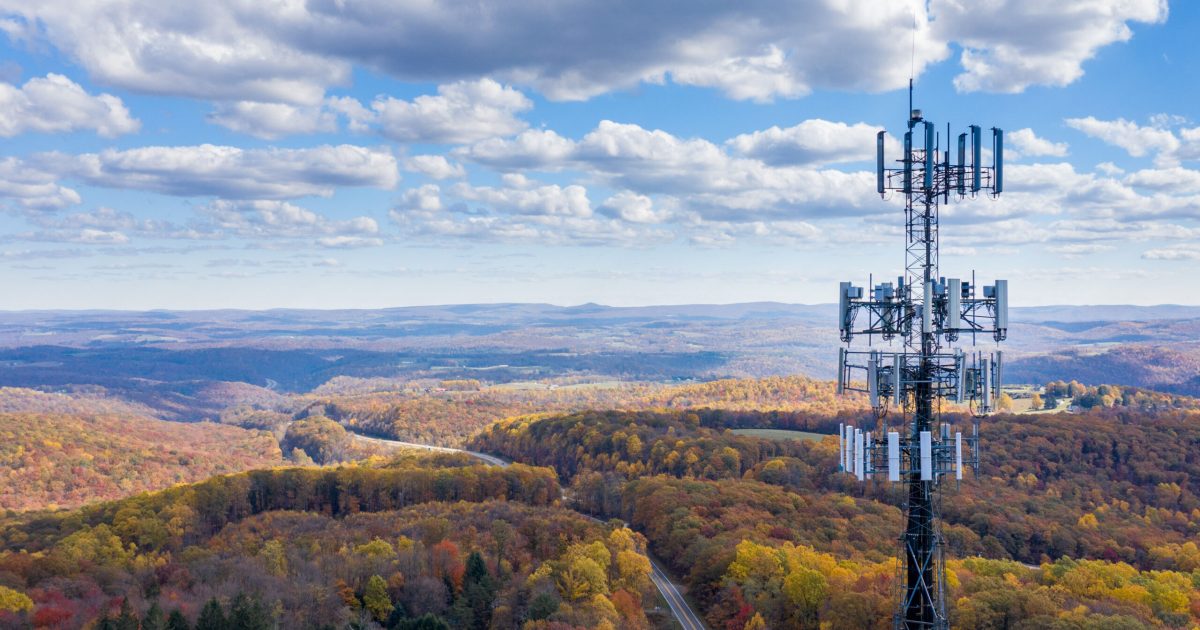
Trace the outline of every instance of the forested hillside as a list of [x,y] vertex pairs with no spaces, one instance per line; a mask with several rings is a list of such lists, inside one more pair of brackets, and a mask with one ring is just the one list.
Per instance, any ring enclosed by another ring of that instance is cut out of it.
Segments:
[[162,627],[167,617],[205,628],[478,628],[522,626],[529,628],[648,628],[642,601],[652,594],[644,539],[626,528],[601,525],[555,505],[561,493],[551,470],[514,465],[506,468],[476,466],[460,456],[407,457],[383,467],[285,469],[238,474],[69,512],[16,516],[0,521],[0,620],[2,627],[109,627]]
[[0,413],[0,509],[19,510],[79,506],[93,501],[114,499],[183,482],[197,481],[218,474],[280,464],[282,459],[275,439],[268,433],[209,423],[183,424],[122,413],[81,414],[52,412],[48,413]]
[[[880,482],[861,485],[836,469],[836,437],[818,441],[777,441],[732,434],[726,427],[827,428],[836,418],[795,413],[762,414],[700,410],[688,412],[587,412],[562,416],[517,418],[495,424],[472,442],[472,447],[555,468],[571,485],[570,494],[583,510],[626,518],[688,582],[714,627],[741,628],[760,613],[769,627],[814,627],[818,621],[845,628],[886,627],[893,602],[895,539],[901,528],[898,490]],[[960,627],[1002,628],[1021,620],[1033,627],[1096,628],[1188,625],[1200,622],[1200,499],[1200,424],[1194,414],[1176,411],[1153,414],[1126,408],[1075,415],[999,416],[985,424],[985,464],[979,479],[969,479],[942,507],[951,555],[962,559],[951,564],[951,598]],[[1004,558],[1042,566],[1034,571]]]
[[[844,410],[862,410],[866,397],[851,395],[836,397],[833,383],[799,376],[756,379],[731,379],[674,385],[651,383],[584,383],[561,386],[541,383],[520,387],[486,385],[476,380],[463,380],[419,383],[394,391],[315,397],[308,404],[306,413],[326,415],[359,432],[402,440],[458,447],[471,436],[493,422],[516,415],[598,409],[680,409],[696,407],[715,407],[729,410],[808,411],[829,414]],[[344,388],[353,385],[343,380]]]

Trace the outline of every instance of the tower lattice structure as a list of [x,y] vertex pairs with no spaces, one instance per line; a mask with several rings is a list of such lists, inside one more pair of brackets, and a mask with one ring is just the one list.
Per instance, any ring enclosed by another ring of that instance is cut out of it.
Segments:
[[[842,425],[840,468],[865,482],[885,475],[889,482],[907,484],[905,530],[900,539],[903,589],[895,618],[895,627],[902,630],[947,629],[944,585],[944,543],[938,524],[938,487],[950,475],[961,481],[965,468],[979,469],[979,418],[993,411],[999,399],[1003,362],[1000,350],[980,351],[976,343],[990,339],[998,344],[1006,338],[1008,325],[1008,283],[1002,279],[979,290],[974,281],[939,276],[939,207],[952,201],[984,195],[998,196],[1003,190],[1003,131],[991,129],[991,166],[984,166],[983,129],[974,125],[957,137],[957,161],[951,163],[950,128],[946,127],[945,148],[936,126],[910,105],[902,158],[891,166],[885,161],[886,131],[877,136],[877,193],[898,193],[904,199],[906,234],[905,272],[895,282],[876,283],[865,297],[863,287],[841,282],[839,301],[839,332],[845,346],[839,349],[838,391],[861,391],[869,396],[876,426],[866,429]],[[971,411],[970,433],[941,419],[941,402],[947,400]],[[877,339],[887,343],[881,349],[853,350],[852,340],[865,335],[873,347]]]

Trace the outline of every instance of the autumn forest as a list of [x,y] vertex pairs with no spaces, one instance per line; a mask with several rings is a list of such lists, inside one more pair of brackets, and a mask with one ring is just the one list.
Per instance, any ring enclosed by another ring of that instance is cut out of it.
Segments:
[[[864,396],[835,394],[832,382],[800,376],[653,379],[581,369],[537,375],[471,370],[392,376],[335,375],[320,383],[267,388],[236,381],[162,381],[155,395],[92,382],[0,388],[0,627],[109,630],[521,628],[535,630],[679,628],[682,601],[712,630],[890,628],[898,588],[897,537],[903,526],[902,490],[878,479],[863,484],[838,469],[838,425],[873,423]],[[940,511],[947,558],[948,613],[954,628],[1194,628],[1200,621],[1200,399],[1131,385],[1055,380],[1007,389],[999,411],[982,424],[986,452],[978,475],[946,486]],[[967,409],[947,404],[940,411],[945,422],[966,423]],[[658,580],[677,586],[679,601]]]

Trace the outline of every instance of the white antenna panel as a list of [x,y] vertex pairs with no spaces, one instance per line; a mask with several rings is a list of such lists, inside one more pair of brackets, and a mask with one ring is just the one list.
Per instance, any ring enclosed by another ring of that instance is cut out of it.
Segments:
[[839,423],[839,455],[838,466],[840,470],[844,470],[845,454],[845,423]]
[[996,329],[1008,329],[1008,303],[1007,280],[996,280],[995,291],[996,325]]
[[923,298],[922,317],[922,334],[929,334],[932,330],[932,315],[931,302],[933,290],[933,285],[931,281],[925,283],[925,289]]
[[887,432],[888,444],[888,475],[889,481],[898,482],[900,479],[900,463],[899,432]]
[[864,466],[863,468],[864,450],[863,435],[861,430],[856,430],[855,439],[855,473],[859,481],[864,480]]
[[962,432],[956,432],[955,435],[956,463],[956,479],[961,480],[963,477],[963,466],[962,443]]
[[902,354],[898,353],[894,355],[893,378],[893,399],[894,403],[898,408],[902,403],[902,398],[903,394],[902,383],[904,359]]
[[920,431],[920,473],[922,481],[933,481],[932,448],[931,432],[927,431]]
[[947,301],[947,308],[945,328],[948,330],[956,330],[960,328],[961,306],[961,280],[956,278],[952,278],[948,280]]

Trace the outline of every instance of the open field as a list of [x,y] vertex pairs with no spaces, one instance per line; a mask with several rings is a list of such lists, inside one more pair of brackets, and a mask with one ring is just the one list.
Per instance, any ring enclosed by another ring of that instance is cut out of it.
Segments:
[[822,434],[800,431],[773,429],[733,429],[732,432],[738,435],[743,435],[775,440],[805,440],[818,441],[827,436]]

